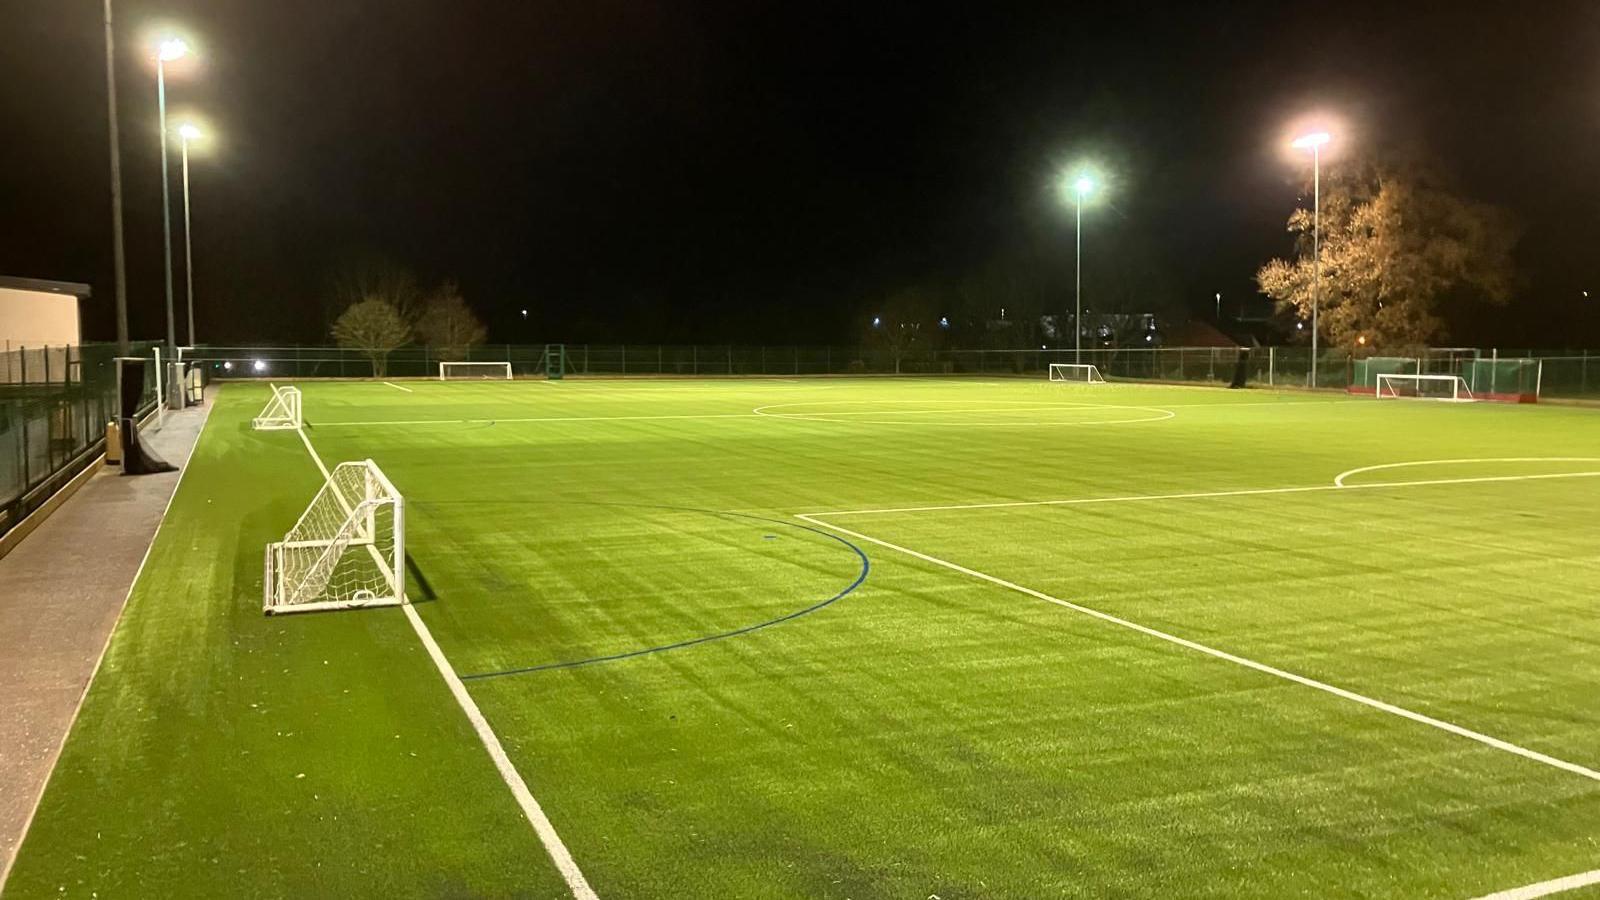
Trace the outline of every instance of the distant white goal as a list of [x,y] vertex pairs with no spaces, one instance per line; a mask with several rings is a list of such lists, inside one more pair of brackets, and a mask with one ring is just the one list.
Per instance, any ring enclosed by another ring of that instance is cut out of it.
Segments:
[[252,420],[252,428],[256,430],[293,430],[302,427],[302,399],[300,389],[290,386],[279,387],[274,385],[272,397],[260,414]]
[[1061,363],[1049,363],[1048,379],[1052,382],[1065,382],[1095,384],[1107,383],[1095,364]]
[[264,613],[269,614],[329,610],[404,603],[404,499],[372,460],[338,464],[284,540],[268,545],[265,552]]
[[1455,402],[1470,402],[1476,400],[1465,379],[1457,375],[1381,373],[1376,375],[1376,398],[1381,399],[1425,399]]
[[440,381],[457,380],[513,380],[513,374],[511,362],[485,362],[441,361],[439,365],[439,377]]

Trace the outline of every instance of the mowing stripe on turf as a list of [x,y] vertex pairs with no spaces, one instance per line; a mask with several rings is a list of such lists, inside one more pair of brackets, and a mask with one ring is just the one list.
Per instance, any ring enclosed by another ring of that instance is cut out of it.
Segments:
[[1476,742],[1599,782],[1600,771],[1554,757],[1451,723],[1304,676],[1193,641],[1098,610],[1069,601],[936,557],[824,521],[815,515],[799,514],[797,518],[969,576],[1103,621],[1247,668],[1305,686],[1403,718],[1439,729]]
[[1600,869],[1585,872],[1485,895],[1477,900],[1532,900],[1536,898],[1564,892],[1587,886],[1600,884]]
[[[500,740],[423,622],[410,603],[401,603],[407,618],[463,712],[469,720],[503,780],[508,787],[571,891],[578,900],[598,900],[598,896],[589,884],[558,833],[507,754]],[[331,475],[302,427],[296,431],[325,480]]]
[[[832,517],[882,514],[1057,506],[1172,500],[1217,498],[1317,492],[1364,490],[1391,488],[1508,482],[1572,478],[1600,477],[1600,471],[1456,478],[1349,484],[1339,483],[1301,486],[1220,491],[1043,500],[1039,501],[1004,501],[962,504],[825,511],[809,513],[804,516],[825,516]],[[1362,470],[1343,473],[1340,478]]]
[[565,422],[623,421],[644,420],[680,420],[738,418],[757,418],[753,413],[726,413],[721,414],[665,415],[592,416],[582,417],[573,416],[509,418],[398,420],[346,421],[317,421],[317,427],[349,426],[403,426],[426,425],[498,424]]

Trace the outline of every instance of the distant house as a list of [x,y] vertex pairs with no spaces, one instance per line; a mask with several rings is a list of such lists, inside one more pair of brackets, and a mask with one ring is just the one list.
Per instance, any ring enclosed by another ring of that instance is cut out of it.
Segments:
[[1243,346],[1239,341],[1220,330],[1215,326],[1202,320],[1191,320],[1175,327],[1163,334],[1163,344],[1172,347],[1198,347],[1237,348]]

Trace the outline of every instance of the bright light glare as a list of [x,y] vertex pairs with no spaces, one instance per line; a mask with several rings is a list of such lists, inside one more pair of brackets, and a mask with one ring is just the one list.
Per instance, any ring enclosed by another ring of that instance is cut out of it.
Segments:
[[267,368],[266,362],[258,359],[253,362],[253,370],[258,373],[265,372]]
[[1074,190],[1078,197],[1082,198],[1088,195],[1094,191],[1096,185],[1094,180],[1091,176],[1084,174],[1077,177],[1073,184]]
[[198,126],[192,123],[183,123],[178,126],[178,134],[185,140],[197,140],[204,134]]
[[1331,136],[1327,131],[1317,131],[1300,136],[1291,141],[1291,146],[1297,149],[1308,149],[1321,146],[1330,142]]
[[223,366],[224,370],[231,371],[233,368],[233,363],[230,361],[224,361]]
[[881,324],[881,317],[875,316],[872,321],[873,328],[879,327]]
[[182,38],[171,37],[162,40],[158,46],[158,58],[164,62],[170,62],[181,58],[187,54],[189,49],[187,44]]

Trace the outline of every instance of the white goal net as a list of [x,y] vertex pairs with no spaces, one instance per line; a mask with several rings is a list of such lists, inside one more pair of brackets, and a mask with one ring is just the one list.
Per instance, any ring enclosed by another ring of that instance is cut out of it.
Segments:
[[404,602],[404,500],[372,460],[340,463],[285,538],[265,548],[264,611],[269,614],[398,604]]
[[1471,389],[1463,378],[1454,375],[1381,373],[1376,375],[1376,398],[1381,399],[1426,399],[1459,402],[1469,402],[1475,399]]
[[1049,367],[1048,378],[1050,382],[1067,382],[1093,384],[1102,384],[1107,383],[1095,364],[1083,364],[1051,363]]
[[441,361],[439,365],[439,377],[440,381],[455,380],[513,380],[512,365],[508,362],[463,362],[459,361],[447,362]]
[[302,427],[302,401],[300,389],[290,386],[280,387],[274,386],[272,397],[259,415],[252,420],[252,427],[256,430],[292,430]]

